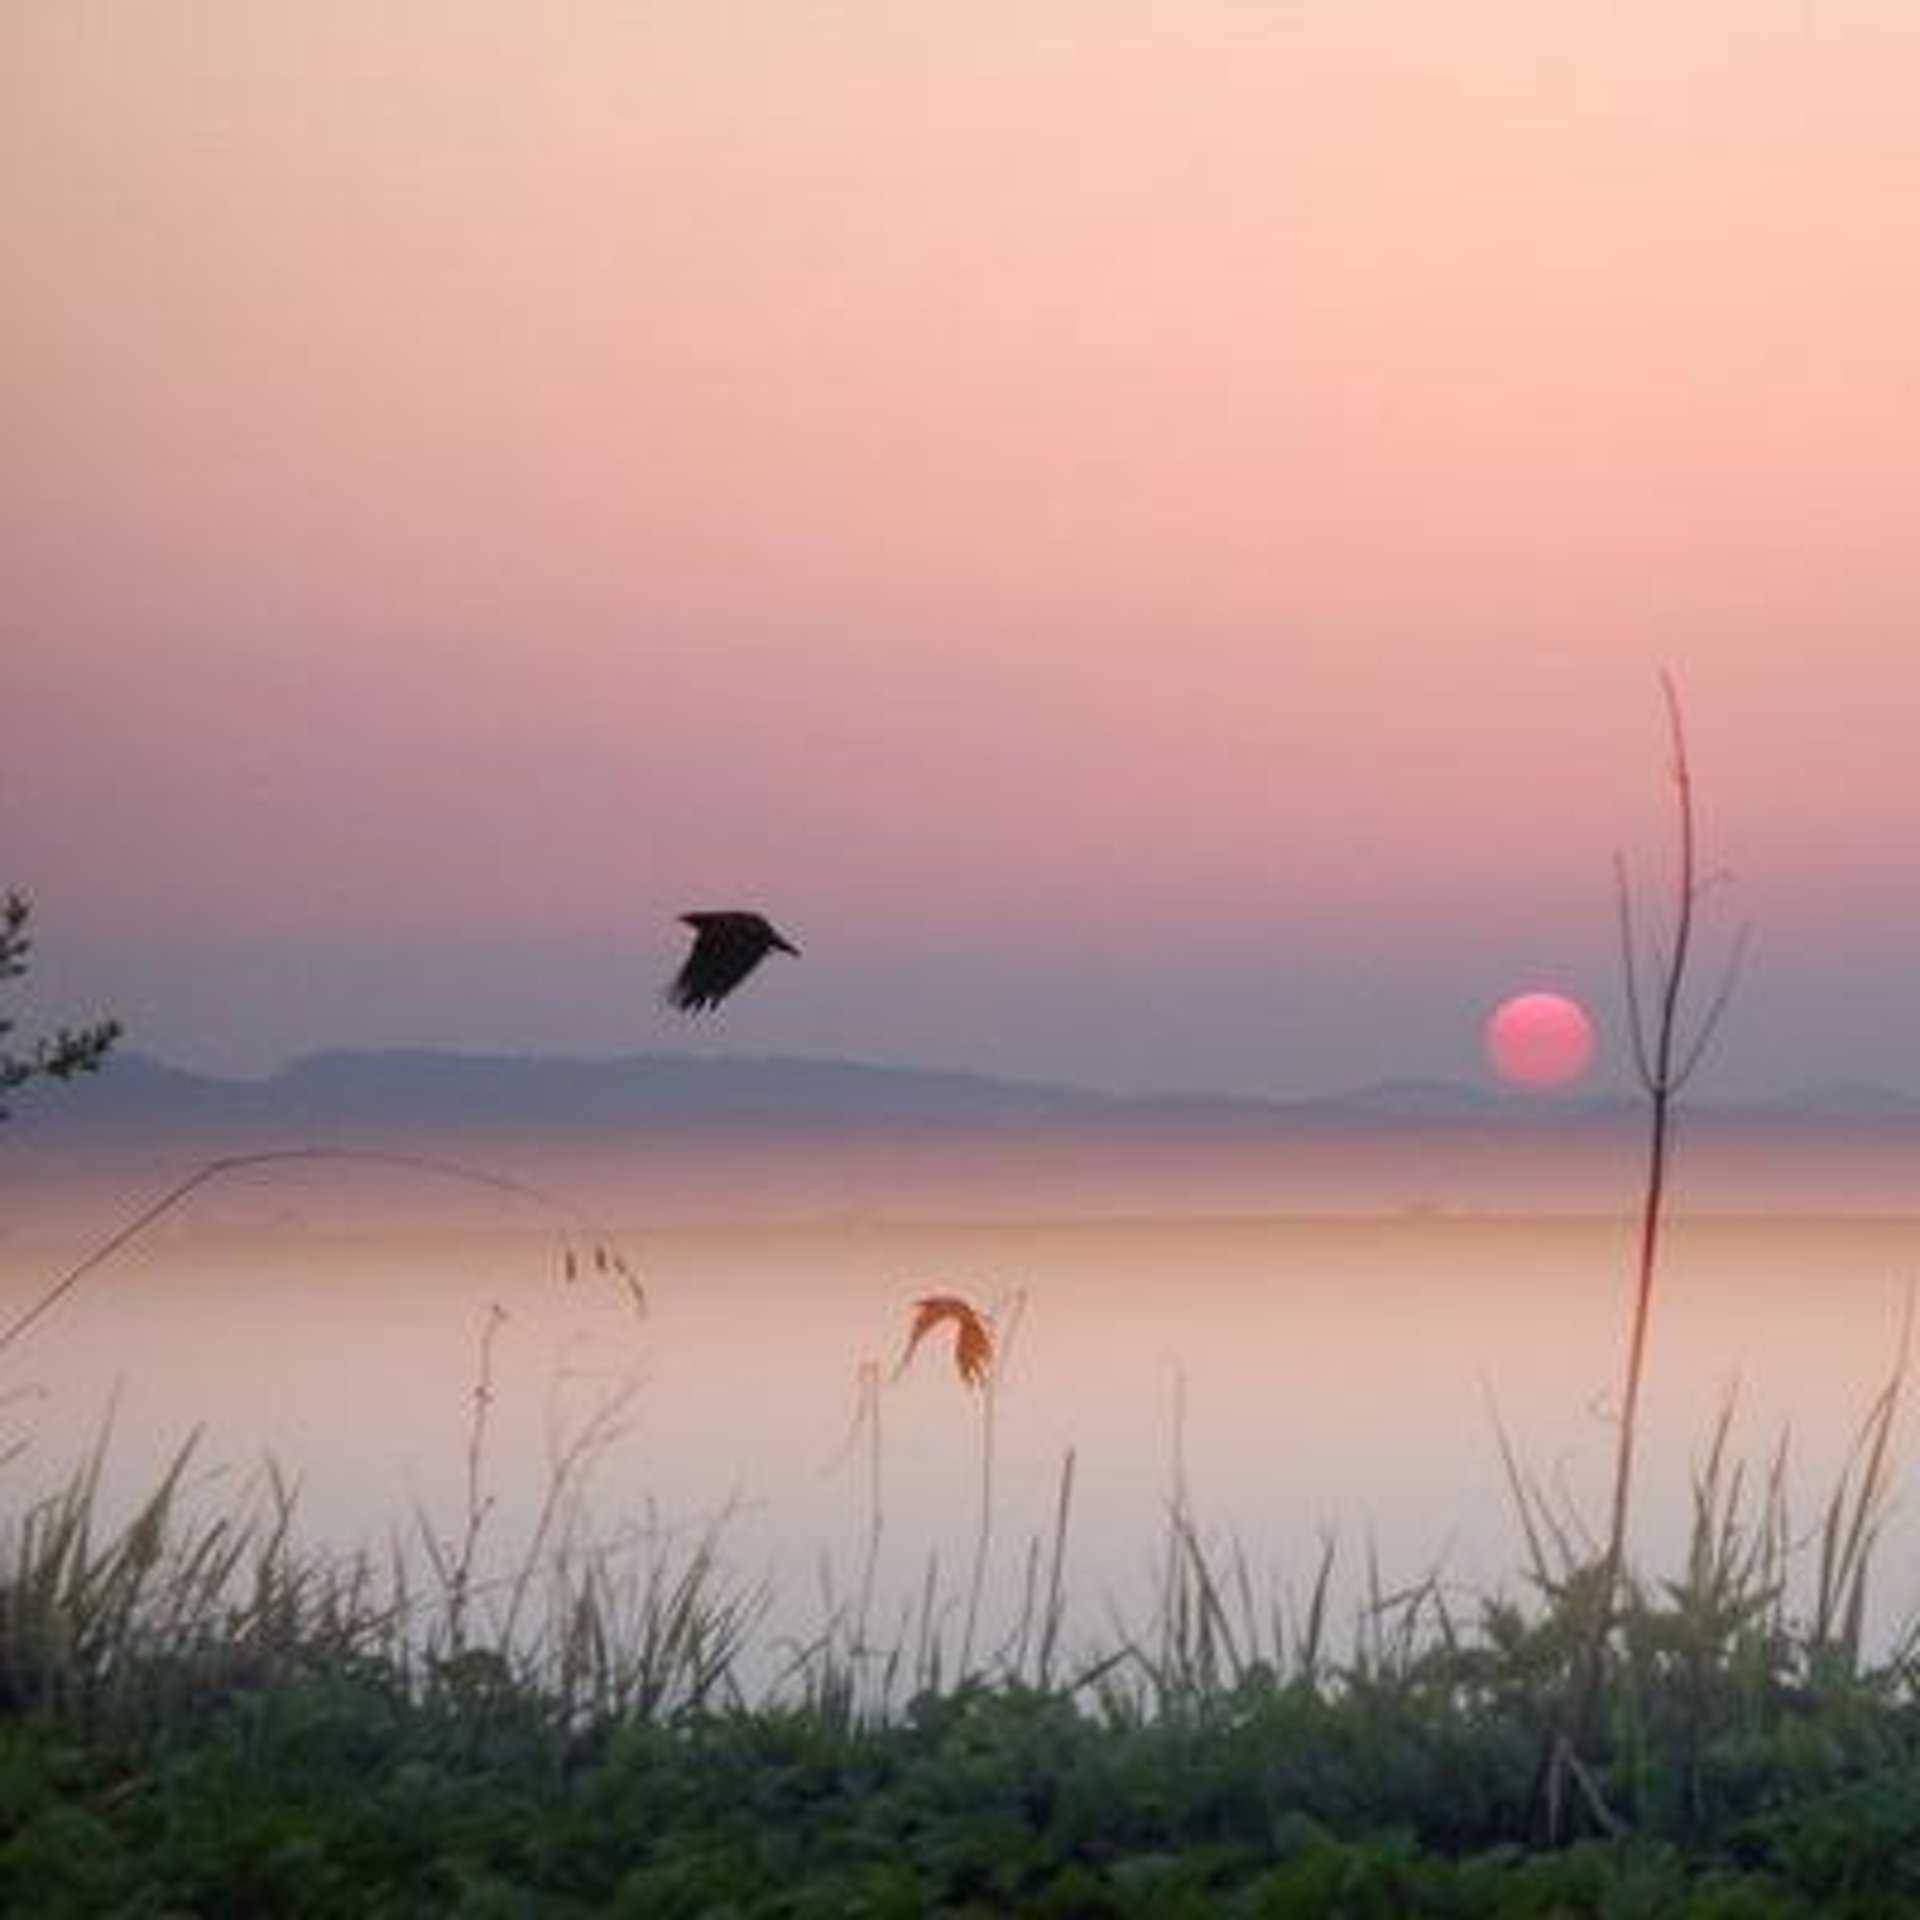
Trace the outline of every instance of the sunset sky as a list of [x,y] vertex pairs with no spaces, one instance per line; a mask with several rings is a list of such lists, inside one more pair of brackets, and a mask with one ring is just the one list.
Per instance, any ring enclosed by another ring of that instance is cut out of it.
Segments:
[[[1709,863],[1708,957],[1750,919],[1754,946],[1710,1085],[1731,1094],[1866,1078],[1920,1090],[1920,15],[1906,0],[726,0],[186,0],[12,0],[0,14],[0,723],[0,876],[37,902],[42,1017],[117,1010],[136,1044],[186,1064],[251,1071],[323,1045],[832,1054],[1116,1085],[1307,1094],[1404,1074],[1480,1074],[1479,1023],[1505,994],[1550,987],[1593,1005],[1604,1081],[1621,1076],[1611,858],[1658,882],[1670,830],[1658,670],[1671,668],[1687,702]],[[686,907],[758,905],[802,945],[698,1029],[660,1006]]]

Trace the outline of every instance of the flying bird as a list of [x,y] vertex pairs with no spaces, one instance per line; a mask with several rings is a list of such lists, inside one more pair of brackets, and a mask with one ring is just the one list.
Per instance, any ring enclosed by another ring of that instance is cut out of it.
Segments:
[[668,1003],[678,1009],[692,1013],[719,1006],[773,950],[797,956],[800,952],[757,911],[693,911],[679,916],[682,923],[694,929],[694,945],[667,991]]

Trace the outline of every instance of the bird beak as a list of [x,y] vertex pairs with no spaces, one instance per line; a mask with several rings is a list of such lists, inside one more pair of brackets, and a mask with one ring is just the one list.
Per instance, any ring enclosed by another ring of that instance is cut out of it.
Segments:
[[773,945],[779,950],[796,957],[800,956],[800,949],[776,933],[773,938]]

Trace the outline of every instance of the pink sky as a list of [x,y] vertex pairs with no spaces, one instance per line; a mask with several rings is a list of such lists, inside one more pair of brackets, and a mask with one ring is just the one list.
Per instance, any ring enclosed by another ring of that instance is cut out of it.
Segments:
[[840,1052],[1108,1082],[1304,1091],[1401,1073],[1478,1072],[1480,1020],[1507,991],[1554,986],[1591,998],[1617,1067],[1609,859],[1665,850],[1658,666],[1683,682],[1712,850],[1737,879],[1713,906],[1758,935],[1717,1078],[1727,1089],[1868,1076],[1920,1087],[1920,918],[1905,871],[1920,830],[1920,10],[1866,0],[1534,5],[1531,0],[741,6],[205,0],[191,8],[20,0],[0,15],[0,250],[10,277],[0,381],[0,877],[36,895],[50,1011],[110,1003],[154,1051],[213,1066],[260,1066],[310,1046],[399,1042],[620,1052],[690,1043],[657,1003],[683,906],[760,903],[807,948],[692,1042],[721,1049]]

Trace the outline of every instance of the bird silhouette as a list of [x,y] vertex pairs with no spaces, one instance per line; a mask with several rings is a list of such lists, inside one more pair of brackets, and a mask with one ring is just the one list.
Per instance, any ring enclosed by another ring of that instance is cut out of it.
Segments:
[[754,911],[691,911],[680,916],[681,922],[694,930],[694,942],[688,956],[667,990],[667,1002],[681,1011],[696,1012],[716,1007],[727,998],[770,952],[778,951],[797,956],[800,950],[781,935],[764,916]]

